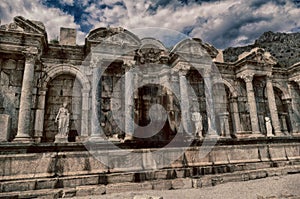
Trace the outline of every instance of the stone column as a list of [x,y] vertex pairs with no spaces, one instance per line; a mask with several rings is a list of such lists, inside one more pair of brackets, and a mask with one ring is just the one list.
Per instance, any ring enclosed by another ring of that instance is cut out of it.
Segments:
[[216,129],[216,120],[214,108],[214,103],[212,90],[212,86],[211,71],[206,69],[204,69],[203,74],[202,73],[204,79],[205,89],[206,104],[206,108],[208,124],[208,129],[207,136],[212,137],[218,137],[218,135]]
[[99,141],[104,140],[102,136],[104,136],[103,133],[102,129],[100,127],[100,123],[98,118],[100,118],[101,110],[101,102],[100,104],[101,98],[101,89],[102,91],[101,84],[101,66],[98,66],[99,63],[97,58],[92,58],[91,65],[92,63],[92,81],[91,100],[91,106],[92,110],[91,117],[91,131],[90,140],[93,141]]
[[288,114],[290,119],[291,129],[292,127],[291,132],[293,134],[297,134],[298,132],[297,127],[297,123],[294,116],[294,112],[292,106],[292,99],[285,99],[283,102],[286,106],[288,110]]
[[230,101],[231,105],[232,115],[233,113],[234,134],[237,135],[241,133],[241,128],[239,112],[238,105],[238,98],[236,97],[232,97]]
[[190,104],[189,99],[190,97],[188,91],[188,85],[186,77],[187,71],[185,70],[180,70],[179,73],[179,78],[180,96],[180,103],[182,116],[183,126],[186,133],[191,136],[193,135],[192,128],[192,126],[190,118]]
[[260,135],[259,125],[258,120],[257,112],[256,101],[253,87],[252,80],[253,82],[254,73],[248,73],[241,75],[241,77],[246,83],[247,96],[249,108],[252,131],[252,135],[253,134],[256,136]]
[[23,77],[21,93],[20,104],[19,114],[18,121],[18,129],[17,134],[14,140],[14,141],[23,142],[29,142],[33,141],[30,134],[31,134],[30,130],[31,118],[32,95],[34,76],[34,72],[35,64],[37,57],[38,49],[34,48],[30,49],[29,49],[24,52],[25,58],[25,64]]
[[220,113],[218,114],[220,123],[220,135],[223,137],[230,138],[229,122],[228,119],[229,113],[227,112],[223,112],[225,113]]
[[286,120],[287,116],[287,113],[285,113],[281,115],[280,118],[282,125],[282,130],[285,135],[288,135],[287,118]]
[[271,121],[273,122],[271,122],[275,132],[275,135],[282,135],[279,119],[278,114],[277,107],[276,105],[274,92],[272,82],[271,76],[267,76],[266,79],[266,88],[268,101],[269,111],[270,109]]
[[125,140],[131,140],[133,139],[134,131],[134,97],[133,99],[134,91],[134,75],[132,71],[130,71],[130,67],[128,66],[126,67],[125,80],[125,123]]
[[35,124],[34,131],[35,129],[35,134],[34,136],[36,141],[39,142],[41,141],[42,134],[44,126],[44,122],[45,108],[45,104],[47,88],[44,88],[39,91],[38,102],[38,104],[35,117]]
[[84,141],[88,136],[88,120],[89,102],[89,90],[84,90],[83,88],[82,93],[82,104],[81,121],[81,130],[80,141]]

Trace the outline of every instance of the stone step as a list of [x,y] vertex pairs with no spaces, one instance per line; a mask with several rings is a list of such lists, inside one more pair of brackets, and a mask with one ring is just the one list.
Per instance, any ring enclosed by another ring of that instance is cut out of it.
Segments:
[[184,178],[152,180],[138,183],[130,182],[113,183],[105,185],[94,185],[76,186],[72,188],[63,188],[43,189],[37,190],[19,191],[0,193],[0,199],[13,198],[48,198],[79,197],[84,197],[88,196],[95,195],[109,194],[119,192],[129,192],[141,190],[158,190],[181,189],[201,188],[202,187],[215,186],[219,184],[230,182],[236,182],[252,180],[269,177],[300,173],[300,165],[294,165],[288,166],[275,168],[261,169],[249,171],[237,171],[239,172],[221,174],[196,176]]
[[279,161],[277,162],[264,162],[248,163],[230,164],[207,166],[197,166],[181,168],[172,168],[156,170],[146,170],[131,172],[102,173],[96,174],[89,174],[79,175],[81,174],[66,176],[55,176],[44,178],[46,177],[38,177],[23,179],[0,180],[0,191],[3,192],[23,191],[45,189],[64,188],[69,187],[71,188],[84,185],[112,184],[117,183],[127,183],[148,181],[159,180],[165,180],[177,178],[182,178],[215,174],[231,173],[243,171],[248,171],[260,169],[265,169],[273,167],[283,167],[292,164],[296,165],[300,164],[300,162],[295,162]]

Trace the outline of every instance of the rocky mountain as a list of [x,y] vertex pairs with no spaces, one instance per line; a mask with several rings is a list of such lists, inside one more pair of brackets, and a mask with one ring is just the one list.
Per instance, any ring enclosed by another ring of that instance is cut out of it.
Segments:
[[233,62],[237,60],[239,55],[252,49],[256,47],[263,48],[267,51],[278,60],[278,67],[287,67],[292,65],[300,61],[300,32],[296,33],[275,33],[270,31],[264,33],[256,40],[254,44],[246,46],[240,47],[232,47],[228,48],[223,51],[224,61],[227,62]]

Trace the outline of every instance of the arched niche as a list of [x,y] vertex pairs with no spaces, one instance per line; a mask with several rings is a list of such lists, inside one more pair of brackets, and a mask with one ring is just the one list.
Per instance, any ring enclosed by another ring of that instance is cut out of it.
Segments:
[[[57,132],[57,124],[54,124],[54,120],[58,110],[59,106],[65,101],[69,102],[68,108],[71,113],[71,119],[70,130],[76,130],[79,135],[84,137],[88,136],[89,126],[88,128],[89,119],[88,121],[89,107],[89,100],[90,84],[88,78],[80,70],[80,69],[72,65],[58,65],[46,70],[46,76],[43,81],[42,86],[39,92],[39,106],[36,113],[37,113],[35,128],[36,131],[41,131],[47,133],[43,135],[43,141],[53,141],[53,134]],[[47,131],[50,135],[48,137]]]

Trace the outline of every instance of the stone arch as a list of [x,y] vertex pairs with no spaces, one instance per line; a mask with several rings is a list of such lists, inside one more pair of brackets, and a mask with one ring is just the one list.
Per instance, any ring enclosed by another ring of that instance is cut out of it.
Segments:
[[290,99],[291,98],[289,93],[287,89],[285,89],[282,85],[277,82],[272,82],[273,86],[274,87],[280,90],[283,94],[283,100],[288,99]]
[[226,85],[228,87],[231,94],[233,98],[236,98],[238,96],[238,92],[237,91],[228,80],[222,79],[217,79],[219,80],[214,80],[213,83],[213,85],[218,83],[222,83]]
[[141,41],[142,44],[140,48],[157,48],[161,50],[167,51],[167,49],[162,42],[154,38],[148,37],[147,38],[143,38]]
[[62,74],[69,74],[73,75],[78,79],[81,84],[83,88],[83,90],[89,91],[91,88],[88,78],[76,67],[72,65],[62,64],[61,65],[57,65],[48,70],[46,70],[46,77],[44,80],[43,84],[43,88],[47,88],[49,82],[56,77]]
[[88,127],[89,97],[89,93],[91,88],[90,83],[88,79],[85,74],[81,72],[79,68],[75,66],[67,64],[62,64],[51,67],[50,69],[49,69],[44,72],[46,72],[46,76],[43,81],[42,86],[40,90],[39,103],[42,105],[38,108],[37,113],[39,116],[37,120],[36,118],[36,130],[41,131],[43,131],[44,125],[44,119],[46,112],[45,113],[46,107],[46,97],[48,90],[49,83],[57,77],[61,75],[71,75],[75,77],[75,81],[77,79],[81,86],[81,122],[80,121],[81,126],[80,133],[81,131],[81,136],[86,137],[88,136]]

